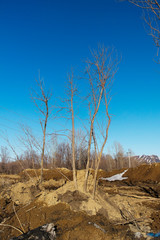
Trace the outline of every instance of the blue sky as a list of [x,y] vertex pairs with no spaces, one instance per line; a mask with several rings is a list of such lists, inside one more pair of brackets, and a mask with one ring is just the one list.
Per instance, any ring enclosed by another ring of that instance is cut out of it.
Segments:
[[[113,116],[109,133],[109,137],[106,149],[111,152],[114,141],[120,142],[126,152],[130,147],[136,155],[147,154],[155,154],[160,156],[159,138],[160,134],[160,113],[159,109],[160,69],[158,64],[154,61],[157,51],[152,39],[148,34],[145,28],[141,10],[127,2],[123,2],[111,0],[95,0],[67,1],[63,0],[59,1],[51,0],[0,0],[0,81],[1,85],[0,104],[0,129],[1,133],[7,132],[9,139],[15,146],[19,153],[22,148],[16,138],[22,133],[19,127],[19,123],[26,124],[31,127],[37,136],[40,136],[39,116],[30,98],[30,90],[35,87],[35,77],[38,77],[39,69],[48,89],[52,89],[53,95],[53,100],[64,96],[64,88],[68,72],[73,67],[77,74],[82,71],[83,66],[83,62],[89,55],[89,49],[96,49],[98,44],[103,44],[107,47],[114,47],[121,58],[121,60],[112,91],[113,96],[110,108],[110,112]],[[49,124],[50,131],[58,129],[58,123],[52,119]],[[85,84],[82,79],[80,86],[80,92],[84,92]],[[0,137],[0,146],[4,146],[7,143]]]

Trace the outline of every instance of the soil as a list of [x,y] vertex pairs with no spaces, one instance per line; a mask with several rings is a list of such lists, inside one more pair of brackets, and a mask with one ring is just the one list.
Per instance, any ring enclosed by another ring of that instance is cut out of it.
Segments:
[[76,191],[72,179],[72,171],[65,169],[44,170],[44,180],[42,184],[39,182],[40,170],[34,170],[28,169],[29,176],[24,171],[20,175],[8,176],[0,175],[0,240],[8,240],[12,237],[18,236],[25,232],[43,225],[47,223],[54,223],[57,227],[57,240],[87,240],[91,239],[100,240],[120,239],[124,240],[135,239],[150,239],[147,235],[148,232],[160,232],[160,182],[160,164],[154,164],[152,165],[142,165],[136,168],[129,170],[122,176],[129,177],[122,181],[117,181],[111,182],[99,179],[102,177],[109,177],[124,171],[124,169],[115,171],[109,173],[102,170],[98,171],[98,182],[95,200],[92,196],[92,187],[94,171],[90,169],[87,194],[83,190],[85,170],[77,171],[77,176],[78,188]]

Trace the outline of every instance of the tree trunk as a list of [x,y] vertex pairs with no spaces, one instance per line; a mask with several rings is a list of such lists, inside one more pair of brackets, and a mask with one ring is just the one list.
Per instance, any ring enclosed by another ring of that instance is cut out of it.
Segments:
[[75,156],[75,132],[74,121],[74,117],[73,102],[73,90],[72,86],[70,87],[72,88],[71,91],[72,91],[71,96],[71,104],[72,120],[72,156],[73,172],[73,179],[75,187],[76,190],[77,188],[77,182],[76,171]]
[[84,185],[84,190],[86,193],[87,189],[87,185],[89,172],[90,156],[91,143],[93,131],[93,126],[96,115],[98,112],[102,97],[102,95],[104,90],[102,87],[100,94],[98,104],[93,116],[91,121],[90,132],[89,140],[88,149],[88,156],[86,168],[85,180]]
[[47,109],[46,113],[45,122],[43,130],[43,143],[41,157],[41,180],[40,180],[42,184],[43,178],[43,172],[44,158],[45,143],[46,131],[48,117],[48,113],[49,115],[48,110],[48,102],[47,98],[45,102],[46,106],[46,111]]

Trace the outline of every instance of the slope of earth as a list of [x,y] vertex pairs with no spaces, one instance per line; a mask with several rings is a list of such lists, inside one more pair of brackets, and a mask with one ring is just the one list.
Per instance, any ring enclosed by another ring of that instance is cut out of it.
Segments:
[[[54,223],[57,227],[57,240],[80,240],[95,239],[99,240],[112,239],[120,239],[124,240],[131,239],[150,239],[146,234],[151,231],[159,232],[160,228],[159,224],[160,216],[159,211],[160,207],[159,194],[160,196],[159,183],[160,167],[147,165],[148,169],[145,165],[134,169],[129,169],[124,175],[129,178],[122,181],[115,181],[111,182],[99,179],[103,177],[109,177],[125,170],[108,173],[99,169],[98,178],[99,178],[95,199],[92,198],[92,187],[94,171],[90,171],[88,186],[88,191],[86,194],[83,190],[85,171],[81,170],[77,172],[78,184],[78,190],[75,190],[72,178],[72,171],[65,169],[44,170],[44,180],[42,184],[39,183],[39,175],[40,171],[36,170],[26,170],[29,174],[22,172],[19,177],[5,177],[5,182],[2,174],[1,178],[0,187],[1,188],[0,199],[0,239],[4,240],[8,240],[12,237],[18,236],[25,232],[43,225],[47,223]],[[145,176],[147,171],[150,177],[142,179],[143,171]]]

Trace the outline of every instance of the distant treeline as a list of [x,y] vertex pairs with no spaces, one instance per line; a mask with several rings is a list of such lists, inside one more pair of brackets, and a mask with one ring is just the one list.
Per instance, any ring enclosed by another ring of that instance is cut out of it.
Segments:
[[[0,173],[11,174],[16,174],[28,168],[33,169],[39,169],[41,166],[40,162],[41,160],[41,155],[37,153],[33,150],[26,150],[23,155],[18,156],[18,154],[14,160],[10,158],[8,149],[5,147],[1,147],[1,152]],[[57,145],[56,150],[54,150],[52,154],[46,154],[44,157],[44,168],[51,169],[58,167],[64,167],[72,170],[72,152],[71,145],[67,142],[62,142]],[[109,154],[103,154],[101,160],[100,164],[100,168],[107,171],[111,171],[114,169],[129,168],[129,158],[121,151],[119,151],[114,154],[114,158]],[[76,169],[85,169],[87,162],[87,150],[84,146],[76,147],[75,155],[76,159]],[[93,150],[91,154],[90,168],[95,168],[95,164],[96,158],[95,153]],[[134,167],[138,165],[137,159],[133,157],[130,157],[131,167]]]

